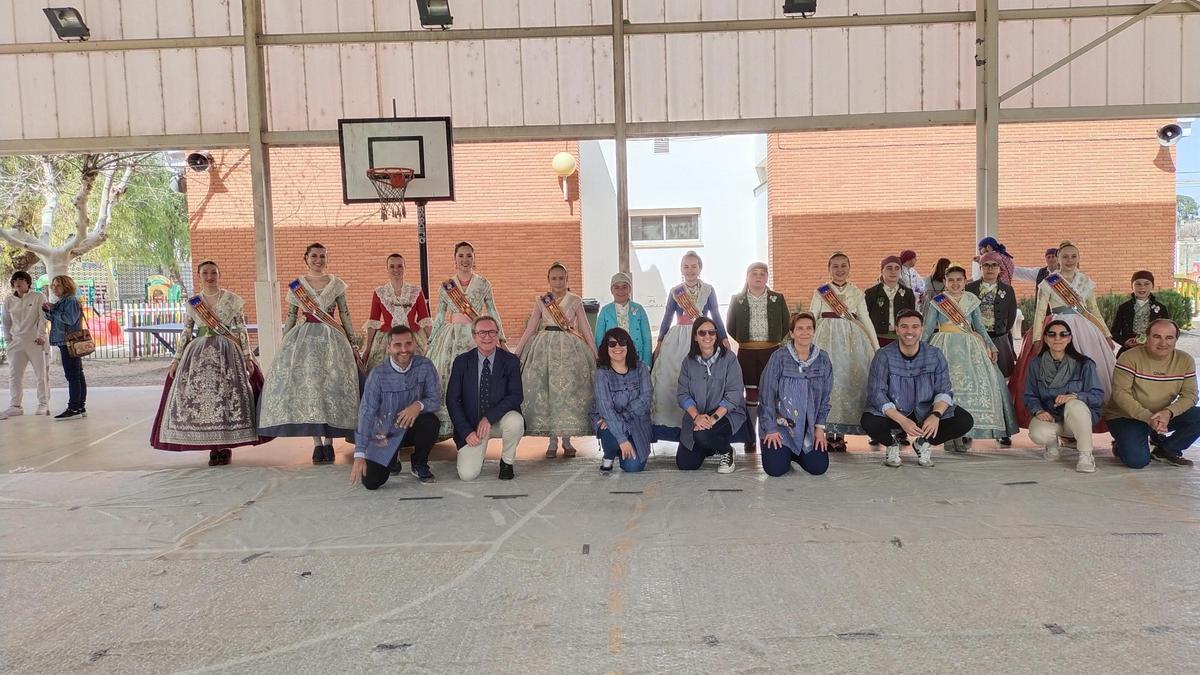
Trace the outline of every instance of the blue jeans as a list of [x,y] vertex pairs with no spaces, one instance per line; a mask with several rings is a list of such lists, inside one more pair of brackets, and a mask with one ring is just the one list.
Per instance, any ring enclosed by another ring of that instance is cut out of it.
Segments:
[[[1151,461],[1150,457],[1149,438],[1152,432],[1149,425],[1139,420],[1128,418],[1114,418],[1106,422],[1114,440],[1114,453],[1127,467],[1138,469],[1145,467]],[[1167,454],[1179,456],[1200,437],[1200,408],[1194,407],[1169,421],[1168,428],[1175,433],[1165,438],[1159,446]]]
[[621,451],[617,440],[610,430],[604,428],[598,435],[602,447],[604,459],[618,459],[622,471],[631,473],[636,472],[640,472],[645,468],[646,460],[639,460],[637,456],[627,459],[621,458]]
[[69,397],[68,410],[83,411],[86,407],[87,387],[83,369],[82,358],[71,356],[66,345],[60,347],[61,362],[68,385]]
[[827,471],[829,463],[828,453],[814,449],[807,453],[793,454],[787,446],[782,446],[778,448],[769,448],[764,444],[760,449],[762,467],[765,473],[773,477],[782,476],[790,470],[791,463],[795,462],[807,473],[813,475],[821,475]]

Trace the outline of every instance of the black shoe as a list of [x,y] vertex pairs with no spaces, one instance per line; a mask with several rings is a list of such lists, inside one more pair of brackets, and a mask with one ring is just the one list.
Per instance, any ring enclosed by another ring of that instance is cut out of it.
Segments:
[[221,450],[210,450],[210,454],[208,462],[208,466],[212,467],[217,466],[221,464]]
[[219,455],[219,465],[226,465],[230,464],[231,460],[232,453],[231,449],[223,449],[218,451]]
[[423,484],[432,484],[437,482],[435,477],[427,465],[417,465],[413,464],[411,467],[411,474],[415,477]]
[[999,445],[1003,447],[1012,447],[1012,441],[1010,437],[1006,436],[999,439]]
[[312,454],[312,463],[315,465],[326,463],[325,456],[325,445],[315,445]]
[[1173,455],[1160,448],[1155,448],[1151,453],[1151,459],[1157,461],[1177,466],[1190,467],[1194,465],[1193,461],[1183,457],[1182,455]]
[[331,464],[335,462],[335,454],[333,445],[329,444],[324,446],[324,453],[325,463],[329,463]]
[[62,421],[78,419],[86,416],[86,413],[82,411],[72,409],[68,409],[53,418],[56,421]]
[[513,465],[508,463],[500,459],[499,480],[510,480],[515,477]]
[[402,464],[397,455],[389,466],[389,471],[392,476],[398,476],[402,474]]

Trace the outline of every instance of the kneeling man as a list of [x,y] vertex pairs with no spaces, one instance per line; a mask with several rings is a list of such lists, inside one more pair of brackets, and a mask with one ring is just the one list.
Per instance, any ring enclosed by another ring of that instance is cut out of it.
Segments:
[[914,310],[903,310],[896,317],[896,341],[876,351],[869,372],[867,407],[861,418],[861,425],[873,442],[886,446],[885,465],[895,467],[901,466],[899,442],[911,436],[920,466],[932,466],[931,447],[964,436],[973,426],[974,421],[969,412],[955,406],[947,362],[939,348],[921,342],[922,315]]
[[403,446],[413,446],[411,473],[422,483],[437,482],[428,465],[428,457],[438,435],[439,423],[436,413],[440,406],[440,385],[435,368],[429,359],[415,354],[416,342],[411,328],[406,325],[398,325],[389,330],[388,359],[373,369],[368,376],[360,403],[351,484],[361,481],[367,490],[376,490],[386,482],[390,473],[399,473],[398,451]]

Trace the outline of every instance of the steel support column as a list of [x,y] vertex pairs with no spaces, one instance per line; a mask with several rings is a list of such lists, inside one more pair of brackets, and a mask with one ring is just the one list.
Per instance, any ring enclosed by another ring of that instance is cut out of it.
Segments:
[[628,210],[628,182],[627,167],[626,108],[625,65],[623,0],[612,0],[613,73],[614,99],[614,129],[616,176],[617,216],[616,221],[619,271],[630,273],[630,240]]
[[998,67],[999,63],[998,48],[999,9],[997,0],[981,0],[977,3],[976,12],[977,51],[976,55],[977,77],[976,114],[977,145],[976,149],[977,171],[976,198],[976,239],[998,235],[998,184],[999,180],[998,139],[1000,107]]
[[275,247],[270,186],[270,158],[268,149],[262,139],[267,127],[265,76],[262,60],[262,50],[257,41],[260,33],[262,14],[260,0],[242,0],[247,104],[254,226],[256,279],[255,287],[256,319],[258,330],[259,360],[264,368],[269,368],[278,348],[281,337],[280,293],[275,264]]

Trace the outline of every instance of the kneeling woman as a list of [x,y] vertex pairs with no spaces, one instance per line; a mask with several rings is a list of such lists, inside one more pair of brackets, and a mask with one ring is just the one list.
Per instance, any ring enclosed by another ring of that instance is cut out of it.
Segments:
[[175,352],[176,356],[170,367],[149,442],[156,449],[172,451],[209,451],[209,466],[230,464],[232,447],[257,444],[263,441],[257,432],[257,402],[263,386],[263,376],[250,352],[242,297],[220,287],[220,270],[214,261],[200,263],[197,271],[202,283],[201,292],[188,300],[187,315]]
[[789,326],[791,338],[784,348],[776,350],[768,362],[759,384],[759,424],[763,435],[762,466],[767,475],[780,476],[788,472],[793,461],[809,474],[818,475],[825,473],[828,467],[827,443],[824,431],[825,422],[830,410],[830,397],[833,381],[833,367],[828,355],[813,344],[816,320],[810,313],[792,315]]
[[734,354],[720,345],[717,325],[713,319],[703,317],[695,319],[692,329],[692,347],[682,362],[678,378],[677,399],[683,413],[676,459],[677,467],[682,470],[695,470],[700,468],[705,457],[716,455],[719,459],[718,472],[725,474],[734,472],[734,453],[731,440],[745,422],[744,383],[741,369]]
[[1058,438],[1062,437],[1076,439],[1079,455],[1075,470],[1085,473],[1095,472],[1092,439],[1093,426],[1099,422],[1104,398],[1104,391],[1093,361],[1074,348],[1071,327],[1063,320],[1053,320],[1045,326],[1041,353],[1029,363],[1024,396],[1024,402],[1032,417],[1029,426],[1029,435],[1034,442],[1045,447],[1044,458],[1055,461],[1059,456]]
[[601,471],[610,472],[617,459],[624,472],[639,472],[643,470],[649,456],[652,441],[651,406],[653,395],[649,367],[643,362],[628,332],[615,326],[604,333],[600,343],[594,389],[596,428],[603,452]]

